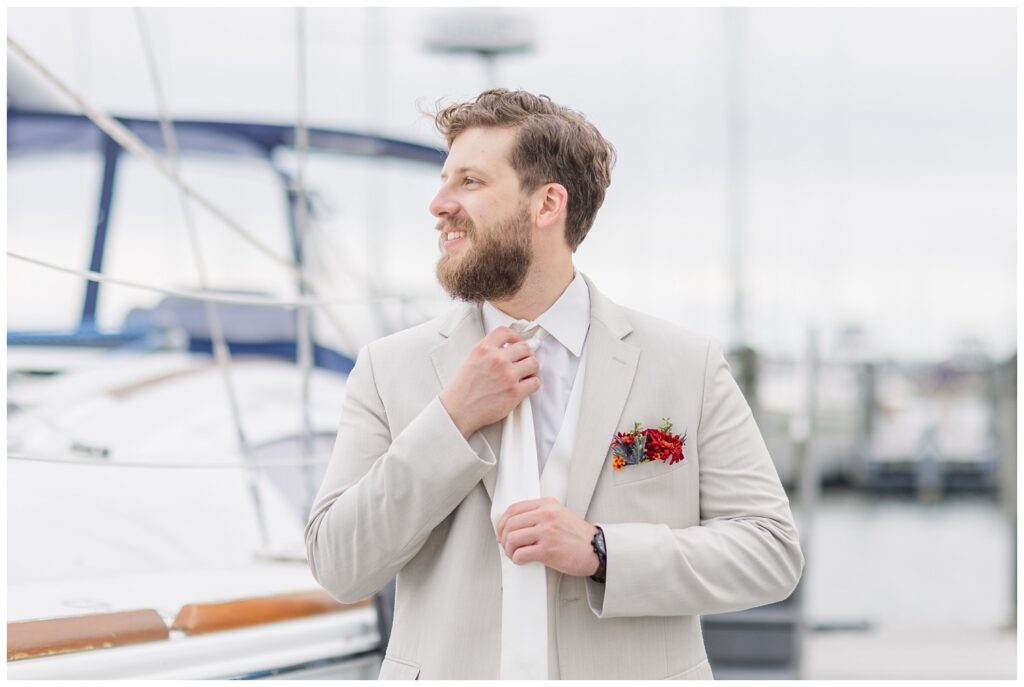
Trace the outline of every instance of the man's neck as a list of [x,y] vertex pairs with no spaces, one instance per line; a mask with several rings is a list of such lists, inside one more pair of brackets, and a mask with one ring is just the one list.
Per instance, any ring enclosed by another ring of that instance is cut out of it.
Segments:
[[509,299],[489,301],[499,310],[516,319],[531,321],[535,320],[556,302],[575,277],[575,271],[571,262],[545,271],[531,270],[519,291]]

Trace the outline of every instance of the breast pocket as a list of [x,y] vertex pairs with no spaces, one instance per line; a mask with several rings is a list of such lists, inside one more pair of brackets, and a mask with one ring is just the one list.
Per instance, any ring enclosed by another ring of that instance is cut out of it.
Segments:
[[667,478],[670,474],[677,470],[689,468],[689,462],[685,459],[674,464],[670,464],[660,461],[652,461],[625,466],[617,470],[613,470],[613,482],[616,486],[620,486],[646,480],[661,478]]

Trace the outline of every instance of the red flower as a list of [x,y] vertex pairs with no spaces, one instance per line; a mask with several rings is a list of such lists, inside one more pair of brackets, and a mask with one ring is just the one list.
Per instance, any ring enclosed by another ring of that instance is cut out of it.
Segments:
[[677,435],[658,429],[645,429],[646,438],[645,453],[650,460],[658,460],[672,464],[684,459],[682,448],[686,437],[681,438]]

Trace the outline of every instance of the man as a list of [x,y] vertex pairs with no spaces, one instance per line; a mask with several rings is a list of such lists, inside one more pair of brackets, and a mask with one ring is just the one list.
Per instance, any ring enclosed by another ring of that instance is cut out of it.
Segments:
[[381,678],[710,678],[698,615],[739,610],[788,598],[800,578],[804,562],[787,499],[757,427],[716,341],[608,301],[572,264],[572,254],[588,232],[609,183],[614,149],[583,116],[527,92],[496,89],[437,113],[436,124],[450,145],[440,188],[430,207],[440,233],[439,282],[462,304],[443,316],[373,343],[363,349],[349,378],[337,443],[305,532],[310,566],[320,584],[342,602],[367,598],[398,574],[394,623]]

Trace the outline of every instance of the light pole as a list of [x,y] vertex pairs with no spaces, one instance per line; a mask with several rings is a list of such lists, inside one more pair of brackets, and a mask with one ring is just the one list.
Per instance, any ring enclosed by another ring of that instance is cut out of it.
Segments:
[[522,13],[502,8],[470,8],[442,12],[435,15],[427,25],[423,36],[425,49],[432,52],[454,54],[470,54],[478,56],[483,61],[485,70],[485,88],[497,87],[496,60],[501,55],[528,53],[534,49],[533,23],[529,17]]

